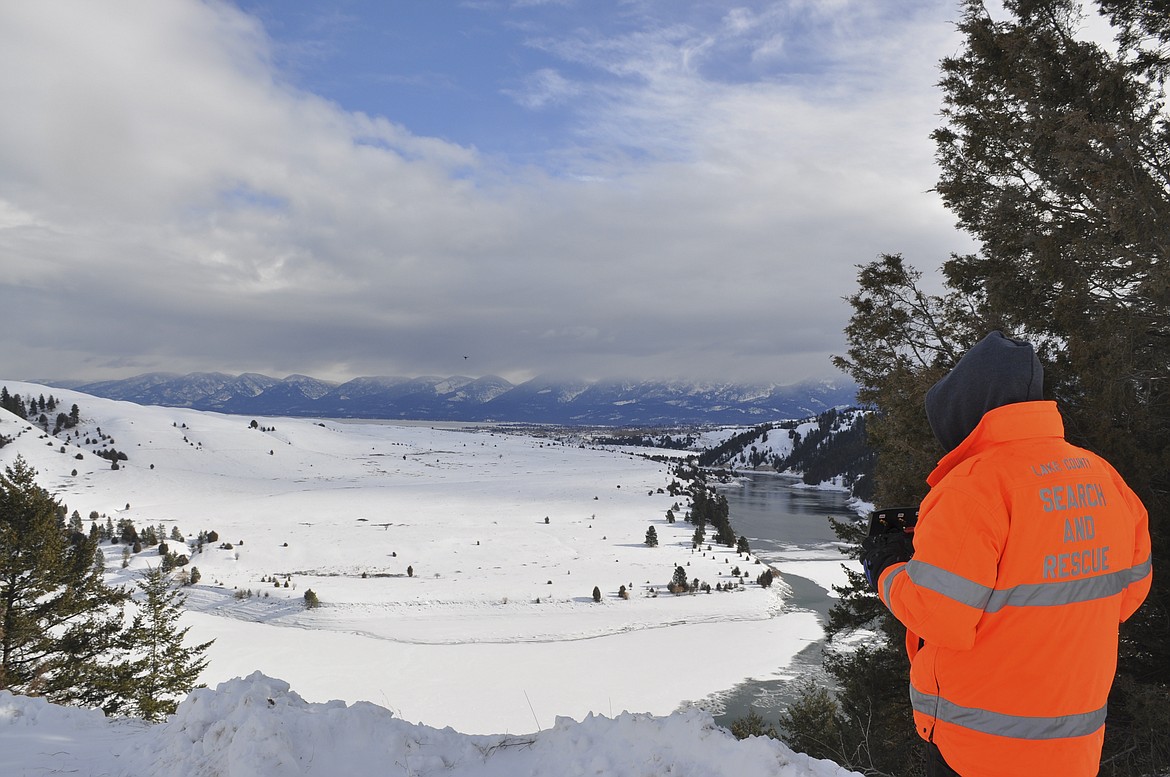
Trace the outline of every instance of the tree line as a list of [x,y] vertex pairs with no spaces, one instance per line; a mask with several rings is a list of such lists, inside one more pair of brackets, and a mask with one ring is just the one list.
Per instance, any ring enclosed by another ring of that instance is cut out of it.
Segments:
[[[18,394],[10,394],[6,385],[0,388],[0,409],[10,412],[24,420],[39,423],[47,433],[50,429],[50,420],[49,415],[57,411],[59,403],[50,393],[48,399],[42,394],[35,398],[30,395],[27,399]],[[54,435],[65,429],[72,428],[80,422],[80,408],[74,403],[68,414],[61,412],[57,413],[52,431]]]

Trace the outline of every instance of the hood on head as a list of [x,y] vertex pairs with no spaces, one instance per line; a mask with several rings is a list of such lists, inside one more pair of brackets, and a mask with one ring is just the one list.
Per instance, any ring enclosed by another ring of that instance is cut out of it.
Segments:
[[927,419],[936,438],[948,453],[956,447],[975,429],[984,413],[1001,406],[1021,402],[1042,400],[1043,396],[1043,368],[1029,343],[1008,338],[998,331],[993,331],[964,354],[954,368],[928,391],[925,400]]

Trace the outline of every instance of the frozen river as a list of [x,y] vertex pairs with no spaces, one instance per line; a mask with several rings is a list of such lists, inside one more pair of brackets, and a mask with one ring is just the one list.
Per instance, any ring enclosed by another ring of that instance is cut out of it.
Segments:
[[[728,498],[731,521],[736,533],[747,537],[754,554],[779,571],[781,577],[792,589],[791,608],[814,612],[823,624],[834,601],[828,586],[844,583],[843,557],[828,519],[848,520],[857,516],[844,492],[805,488],[794,478],[769,474],[749,474],[741,484],[718,489]],[[791,697],[790,680],[809,673],[820,673],[823,642],[819,640],[808,645],[788,667],[778,666],[776,676],[750,680],[714,700],[713,709],[720,724],[728,726],[736,719],[744,717],[751,706],[768,721],[772,723]]]

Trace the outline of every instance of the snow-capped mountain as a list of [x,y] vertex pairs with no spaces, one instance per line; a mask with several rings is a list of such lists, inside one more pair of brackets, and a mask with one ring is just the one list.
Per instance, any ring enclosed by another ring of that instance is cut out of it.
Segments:
[[809,417],[832,407],[854,404],[856,388],[847,382],[813,381],[787,385],[706,384],[658,381],[575,381],[538,377],[518,385],[496,376],[473,377],[363,377],[336,384],[297,374],[281,380],[258,374],[195,373],[184,375],[153,373],[120,380],[58,386],[101,397],[139,403],[241,414],[458,421],[488,421],[591,425],[754,424],[775,420]]

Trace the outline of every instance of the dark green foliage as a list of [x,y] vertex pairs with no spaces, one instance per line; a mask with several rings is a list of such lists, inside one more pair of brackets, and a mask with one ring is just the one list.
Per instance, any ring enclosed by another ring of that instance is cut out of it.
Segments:
[[780,737],[775,726],[765,721],[762,717],[754,708],[750,708],[746,717],[735,720],[730,726],[730,731],[737,739],[742,740],[752,736],[762,736],[779,739]]
[[767,432],[774,428],[774,425],[769,423],[751,429],[733,436],[717,446],[698,455],[698,465],[705,467],[709,467],[723,461],[741,451],[756,439],[762,436],[766,439]]
[[644,543],[650,547],[658,547],[658,539],[655,527],[651,525],[646,532]]
[[306,609],[314,609],[320,606],[319,596],[311,589],[307,589],[303,596]]
[[1170,740],[1165,733],[1170,730],[1170,706],[1165,689],[1154,684],[1142,683],[1130,675],[1120,675],[1115,682],[1109,700],[1109,717],[1105,735],[1106,741],[1101,776],[1164,774],[1165,765],[1170,762]]
[[[983,242],[981,255],[953,258],[945,268],[951,287],[975,303],[972,308],[984,321],[1009,325],[1044,342],[1050,395],[1061,402],[1070,439],[1107,456],[1149,507],[1155,558],[1166,558],[1170,548],[1170,389],[1170,257],[1170,125],[1165,106],[1165,83],[1148,75],[1166,75],[1166,4],[1121,0],[1104,3],[1120,25],[1125,46],[1117,54],[1078,39],[1077,2],[1020,3],[1013,21],[994,23],[973,3],[968,4],[961,28],[968,38],[967,52],[943,63],[947,126],[935,134],[943,169],[938,188],[963,225]],[[1170,580],[1156,573],[1150,601],[1122,631],[1121,671],[1170,687]]]
[[674,593],[682,593],[687,591],[689,587],[688,578],[685,568],[681,566],[677,566],[673,574],[671,582],[667,589]]
[[918,289],[922,273],[907,267],[899,255],[886,255],[860,268],[858,277],[859,291],[848,298],[854,312],[845,332],[849,345],[846,357],[835,357],[834,363],[852,376],[859,386],[859,400],[877,410],[865,424],[869,444],[876,451],[874,500],[879,504],[917,504],[927,492],[925,479],[943,452],[931,433],[923,408],[926,390],[952,366],[968,345],[975,343],[976,324],[964,321],[967,307],[963,302],[929,295]]
[[681,436],[676,439],[670,435],[666,435],[660,438],[652,435],[632,434],[625,435],[601,436],[594,438],[593,443],[597,445],[608,445],[650,447],[668,449],[685,450],[693,446],[696,440],[694,435]]
[[[814,485],[839,477],[855,497],[869,501],[873,496],[873,474],[875,455],[866,438],[867,410],[853,408],[841,410],[832,408],[811,419],[816,423],[801,436],[796,427],[808,422],[788,421],[777,424],[766,424],[736,435],[699,457],[698,462],[707,467],[743,460],[751,467],[767,465],[778,471],[802,472],[804,482]],[[793,450],[787,455],[775,455],[765,446],[770,434],[784,434],[793,440]]]
[[118,541],[128,545],[138,542],[138,531],[135,527],[135,523],[128,518],[118,518]]
[[18,395],[13,395],[9,393],[7,387],[0,387],[0,409],[6,410],[23,419],[27,420],[28,416],[28,410],[24,400]]
[[602,600],[602,595],[599,587],[595,586],[592,592],[593,601],[598,603]]
[[56,703],[98,706],[110,713],[123,708],[127,690],[124,683],[126,659],[122,614],[129,594],[106,586],[97,538],[67,529],[61,518],[57,502],[35,482],[35,472],[19,456],[0,478],[0,688],[27,695],[41,695]]
[[190,628],[178,628],[184,595],[172,587],[169,577],[160,568],[148,567],[137,584],[142,599],[137,603],[139,609],[127,634],[127,639],[137,657],[128,667],[131,697],[123,713],[138,716],[150,721],[160,721],[175,711],[178,698],[184,696],[197,686],[198,677],[208,662],[203,655],[213,642],[207,642],[192,646],[184,645],[184,639]]
[[[49,418],[47,413],[53,413],[57,407],[57,401],[51,396],[46,400],[43,395],[35,398],[30,397],[26,400],[17,394],[9,394],[6,386],[0,388],[0,409],[6,410],[27,421],[30,415],[37,416],[36,420],[45,431],[49,431]],[[75,413],[69,416],[62,414],[56,415],[55,424],[51,434],[57,435],[61,430],[76,426],[79,420],[76,414],[80,412],[74,404]],[[0,441],[1,448],[4,442]]]
[[118,451],[114,448],[109,448],[111,449],[102,450],[95,452],[95,455],[108,460],[115,464],[120,461],[128,461],[128,456],[123,452]]
[[840,709],[834,697],[822,683],[811,677],[806,677],[796,683],[795,698],[780,715],[778,723],[783,734],[781,738],[794,750],[822,758],[830,758],[845,750],[844,734],[841,730],[842,718]]
[[816,416],[817,426],[796,442],[791,453],[775,465],[778,470],[795,470],[803,473],[803,481],[810,485],[818,485],[840,475],[854,497],[865,500],[873,498],[873,473],[876,455],[868,443],[866,433],[867,413],[854,409],[841,412],[832,408]]
[[[924,479],[942,453],[930,432],[922,409],[925,392],[964,351],[993,328],[1034,342],[1045,365],[1046,396],[1060,404],[1070,441],[1105,455],[1142,498],[1150,512],[1155,564],[1170,551],[1170,385],[1170,127],[1164,103],[1170,31],[1165,0],[1104,0],[1124,44],[1116,52],[1079,39],[1081,4],[1072,0],[1006,0],[1000,22],[992,19],[979,0],[964,0],[958,26],[966,41],[958,54],[942,62],[943,126],[934,133],[941,172],[937,190],[963,227],[980,241],[979,254],[953,257],[943,265],[944,286],[938,295],[924,292],[919,273],[891,254],[862,267],[847,335],[849,351],[834,361],[858,382],[860,400],[876,409],[866,433],[877,454],[875,502],[887,505],[917,503],[927,490]],[[832,655],[825,666],[837,680],[841,720],[870,734],[845,764],[900,775],[916,773],[916,746],[905,698],[906,672],[901,629],[854,574],[830,616],[830,633],[864,626],[877,629],[882,638],[858,653]],[[1121,630],[1119,674],[1110,708],[1102,775],[1162,774],[1170,764],[1163,732],[1170,682],[1170,584],[1156,572],[1149,601]],[[857,526],[839,528],[856,539]]]
[[704,540],[703,530],[708,524],[716,529],[716,541],[729,547],[735,547],[736,537],[731,525],[729,507],[725,496],[713,492],[702,478],[696,478],[691,484],[689,491],[692,499],[691,520],[697,527],[694,542],[701,544]]

